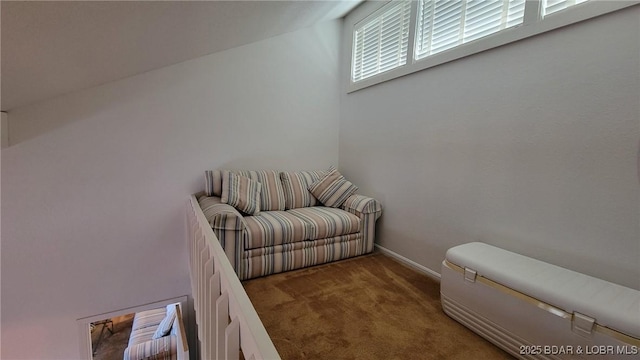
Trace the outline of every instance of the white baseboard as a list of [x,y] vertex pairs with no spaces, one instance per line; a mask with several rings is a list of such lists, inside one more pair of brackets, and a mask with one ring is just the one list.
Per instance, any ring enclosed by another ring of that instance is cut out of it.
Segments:
[[424,274],[430,277],[439,282],[441,277],[440,273],[434,271],[407,258],[377,244],[373,245],[381,252],[418,271],[419,272]]

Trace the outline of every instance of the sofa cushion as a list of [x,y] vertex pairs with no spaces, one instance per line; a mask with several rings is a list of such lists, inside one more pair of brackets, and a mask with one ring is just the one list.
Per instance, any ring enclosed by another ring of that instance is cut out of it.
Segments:
[[319,171],[309,171],[287,172],[281,172],[280,175],[285,197],[285,206],[286,210],[298,208],[314,206],[318,204],[318,200],[314,197],[308,189],[311,184],[321,179],[325,175],[326,171],[323,170]]
[[136,313],[134,319],[132,327],[132,331],[138,330],[143,328],[152,327],[157,327],[162,321],[166,314],[166,308],[160,308],[140,312]]
[[[281,210],[285,210],[285,203],[284,192],[282,187],[282,183],[280,179],[279,172],[272,170],[261,170],[257,171],[239,170],[228,170],[235,174],[244,176],[250,179],[258,182],[262,185],[260,198],[261,202],[260,210],[264,211]],[[214,196],[221,197],[222,193],[222,170],[207,170],[205,173],[205,194],[208,196]]]
[[162,359],[175,359],[177,352],[177,337],[172,335],[158,339],[152,340],[128,346],[123,355],[123,360],[139,360]]
[[338,170],[332,167],[323,177],[309,186],[309,191],[321,202],[326,206],[335,207],[340,207],[348,197],[355,193],[358,188],[346,179],[338,171]]
[[131,332],[129,339],[128,346],[130,346],[148,341],[153,339],[153,336],[156,330],[157,326],[147,327],[136,330]]
[[284,211],[265,211],[256,216],[245,217],[244,221],[246,226],[244,231],[245,243],[245,249],[251,249],[301,241],[309,239],[309,227],[308,223],[297,217]]
[[222,175],[223,181],[221,198],[221,202],[228,204],[245,213],[251,215],[255,215],[260,212],[261,202],[260,194],[262,186],[259,182],[252,180],[247,177],[230,172],[225,170]]
[[310,225],[310,229],[309,240],[314,240],[331,237],[356,233],[360,230],[360,218],[355,215],[343,210],[335,208],[315,206],[317,207],[312,207],[289,210],[286,212],[297,217]]

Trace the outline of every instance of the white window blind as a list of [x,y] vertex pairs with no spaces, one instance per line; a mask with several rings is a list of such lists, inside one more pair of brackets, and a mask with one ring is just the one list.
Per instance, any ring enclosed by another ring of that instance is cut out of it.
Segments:
[[497,32],[507,28],[522,24],[524,16],[525,0],[420,0],[416,28],[416,36],[414,56],[416,60],[441,52]]
[[588,1],[589,0],[542,0],[542,15],[543,17],[561,10],[563,10],[574,5]]
[[406,64],[407,56],[411,1],[393,1],[380,10],[380,14],[371,19],[366,19],[355,25],[352,70],[352,81],[355,82],[390,70]]

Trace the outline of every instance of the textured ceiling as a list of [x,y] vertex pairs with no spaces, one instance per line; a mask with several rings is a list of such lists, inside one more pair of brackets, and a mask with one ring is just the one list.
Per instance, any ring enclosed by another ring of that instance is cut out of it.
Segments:
[[55,1],[1,1],[1,110],[7,110],[81,89],[98,85],[208,54],[254,42],[309,26],[319,22],[339,18],[359,4],[361,0],[342,1],[86,1],[59,2]]

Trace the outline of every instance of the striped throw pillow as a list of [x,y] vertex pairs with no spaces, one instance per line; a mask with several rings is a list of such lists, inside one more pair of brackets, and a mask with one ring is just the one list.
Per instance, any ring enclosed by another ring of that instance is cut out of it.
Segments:
[[[279,172],[275,170],[227,170],[235,174],[246,177],[261,184],[260,203],[260,210],[267,211],[278,211],[285,210],[285,197],[284,192],[280,178]],[[205,173],[205,195],[211,196],[222,197],[223,176],[224,170],[207,170]]]
[[280,211],[285,210],[285,199],[279,172],[275,170],[229,170],[238,175],[244,176],[261,184],[260,203],[260,211]]
[[221,170],[205,170],[205,194],[210,197],[214,196],[221,197]]
[[261,183],[250,179],[244,176],[238,175],[225,170],[222,176],[222,189],[221,202],[228,204],[240,211],[250,215],[257,215],[260,211],[260,203]]
[[152,339],[158,339],[165,336],[169,334],[172,328],[174,321],[176,317],[176,304],[171,304],[166,306],[167,312],[165,316],[154,333]]
[[332,167],[321,179],[313,183],[309,187],[309,191],[321,202],[326,206],[333,207],[340,207],[346,200],[350,196],[356,192],[358,188],[353,184],[344,178],[344,176],[338,172],[338,170]]

